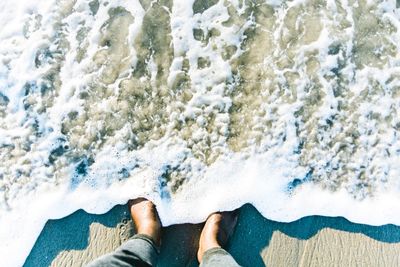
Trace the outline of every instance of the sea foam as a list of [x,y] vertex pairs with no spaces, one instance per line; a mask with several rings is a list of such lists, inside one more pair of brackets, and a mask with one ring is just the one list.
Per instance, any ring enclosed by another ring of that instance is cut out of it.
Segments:
[[124,204],[128,199],[143,196],[155,201],[163,226],[187,222],[202,222],[212,211],[233,209],[250,202],[267,218],[287,222],[309,215],[343,216],[354,222],[378,225],[391,223],[400,225],[400,165],[400,143],[398,138],[400,126],[400,12],[394,1],[307,0],[295,1],[193,0],[153,1],[50,0],[46,1],[4,0],[0,3],[0,186],[0,256],[3,266],[22,266],[47,220],[61,218],[81,209],[94,213],[104,213],[117,204]]

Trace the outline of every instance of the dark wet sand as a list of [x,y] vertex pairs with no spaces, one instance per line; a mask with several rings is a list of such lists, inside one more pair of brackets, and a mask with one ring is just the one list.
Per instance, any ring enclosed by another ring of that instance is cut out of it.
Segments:
[[[229,244],[228,249],[241,265],[251,267],[266,266],[400,266],[400,227],[391,225],[376,227],[352,223],[343,218],[332,218],[317,216],[307,217],[291,223],[280,223],[263,218],[251,205],[245,205],[241,210],[239,221],[236,231]],[[42,232],[24,266],[31,267],[50,266],[81,266],[100,255],[111,251],[130,236],[134,231],[125,206],[117,206],[104,215],[91,215],[81,210],[63,219],[49,221]],[[201,225],[186,224],[167,227],[164,232],[162,250],[158,266],[197,266],[196,255],[197,242],[200,231]]]

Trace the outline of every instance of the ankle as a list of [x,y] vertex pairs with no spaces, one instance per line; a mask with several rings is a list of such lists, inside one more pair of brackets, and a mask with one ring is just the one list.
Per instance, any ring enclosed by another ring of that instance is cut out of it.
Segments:
[[137,234],[142,234],[147,236],[152,239],[153,242],[158,246],[160,246],[160,239],[161,241],[160,234],[161,230],[159,227],[152,225],[148,224],[150,225],[141,225],[138,227],[137,228]]
[[207,251],[213,248],[222,248],[222,246],[215,240],[208,240],[210,241],[206,241],[202,242],[201,246],[202,248],[202,254],[203,254]]
[[200,264],[202,262],[204,255],[207,251],[216,248],[223,248],[217,243],[211,243],[207,245],[203,247],[204,246],[200,245],[197,255],[197,258]]
[[221,248],[225,246],[236,224],[237,220],[237,216],[235,212],[219,212],[213,214],[209,216],[204,226],[200,236],[199,243],[199,249],[197,255],[199,262],[201,262],[206,251],[215,248]]

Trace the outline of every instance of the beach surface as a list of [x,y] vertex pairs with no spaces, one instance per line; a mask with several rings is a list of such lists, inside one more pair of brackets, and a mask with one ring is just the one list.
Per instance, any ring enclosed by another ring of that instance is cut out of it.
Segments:
[[[242,266],[400,266],[400,227],[392,225],[386,225],[378,227],[352,223],[343,218],[338,217],[334,218],[315,216],[306,217],[291,223],[282,223],[269,220],[262,217],[252,205],[246,205],[241,208],[238,225],[227,249]],[[134,234],[134,229],[125,206],[116,206],[106,214],[100,215],[93,215],[80,210],[65,218],[58,220],[52,220],[47,223],[25,263],[24,267],[57,266],[82,266],[94,259],[116,248]],[[163,242],[158,266],[198,266],[196,255],[198,238],[201,230],[201,225],[185,224],[166,227],[163,234]]]
[[[156,204],[161,219],[165,225],[202,221],[213,211],[234,209],[250,202],[265,218],[281,222],[291,222],[310,215],[341,216],[353,222],[369,225],[400,224],[400,42],[400,9],[394,0],[262,0],[132,0],[0,0],[0,191],[0,266],[13,267],[26,266],[78,266],[113,249],[129,237],[132,231],[123,207],[118,207],[103,216],[88,215],[79,210],[101,215],[132,198],[145,196]],[[373,265],[397,265],[397,229],[390,226],[374,228],[351,224],[344,220],[309,217],[291,224],[281,224],[266,220],[246,206],[236,235],[228,249],[244,266],[275,265]],[[199,226],[184,225],[167,228],[160,265],[183,265],[192,263]],[[37,239],[36,247],[26,259]]]

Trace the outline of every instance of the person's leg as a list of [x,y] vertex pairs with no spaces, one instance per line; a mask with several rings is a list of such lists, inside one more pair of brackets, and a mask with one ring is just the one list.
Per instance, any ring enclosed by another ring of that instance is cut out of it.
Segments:
[[239,265],[229,253],[222,248],[227,242],[230,236],[233,232],[237,221],[237,216],[236,212],[223,212],[221,213],[215,213],[209,216],[207,220],[200,236],[199,244],[199,248],[197,256],[201,267],[221,266],[228,267],[238,267]]
[[155,266],[157,261],[161,239],[161,225],[155,205],[150,201],[143,198],[139,198],[128,202],[128,204],[132,218],[137,230],[137,234],[128,241],[120,246],[116,251],[103,256],[89,264],[88,267],[119,266],[117,267],[146,266]]

